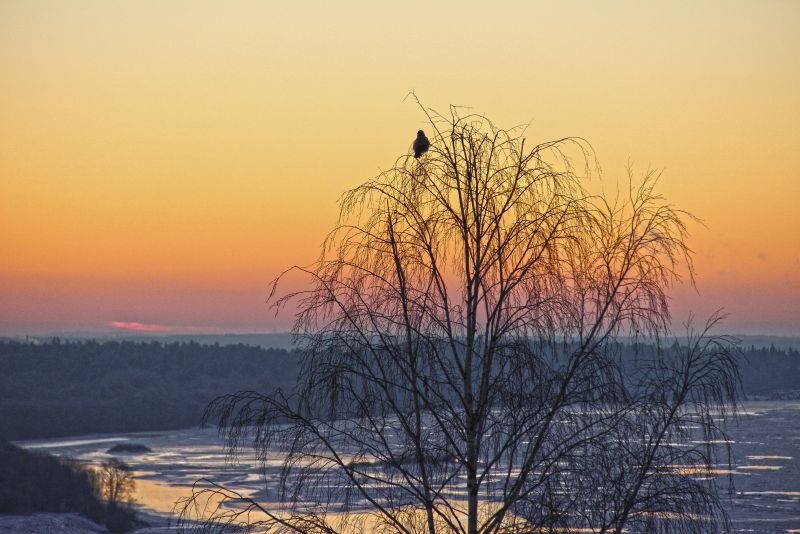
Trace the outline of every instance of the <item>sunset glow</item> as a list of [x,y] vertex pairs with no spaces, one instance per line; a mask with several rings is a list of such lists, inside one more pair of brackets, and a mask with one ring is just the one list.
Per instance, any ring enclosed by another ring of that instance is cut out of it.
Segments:
[[207,332],[283,331],[292,318],[274,315],[265,303],[270,280],[290,265],[311,263],[337,215],[337,201],[342,192],[374,176],[408,151],[425,118],[404,96],[412,89],[431,107],[445,111],[450,104],[468,105],[504,126],[529,123],[526,134],[533,142],[580,135],[594,146],[604,174],[588,188],[614,190],[630,160],[637,170],[664,169],[660,187],[668,200],[703,220],[691,226],[690,244],[696,253],[697,290],[687,286],[674,289],[674,316],[679,324],[692,310],[702,317],[722,307],[729,315],[725,328],[729,332],[800,335],[800,55],[800,3],[794,1],[673,3],[614,1],[589,12],[583,2],[434,3],[409,1],[395,6],[354,2],[105,2],[97,0],[33,2],[9,0],[0,9],[0,335],[68,331]]

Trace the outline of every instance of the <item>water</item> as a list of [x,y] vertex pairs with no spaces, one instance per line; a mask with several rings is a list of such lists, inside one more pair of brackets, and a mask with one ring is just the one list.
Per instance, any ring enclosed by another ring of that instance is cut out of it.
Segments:
[[800,532],[800,402],[759,402],[745,405],[746,412],[738,424],[730,429],[735,442],[732,446],[734,456],[733,473],[734,493],[727,505],[732,518],[735,531],[762,533],[787,532]]
[[[735,532],[762,533],[800,533],[800,402],[747,402],[737,424],[731,426],[733,460],[731,465],[721,464],[702,476],[718,476],[722,487],[726,487],[729,479],[733,484],[733,491],[725,500]],[[19,443],[24,447],[98,464],[111,456],[104,451],[118,443],[140,443],[152,448],[152,453],[120,456],[136,471],[136,496],[139,506],[148,511],[166,517],[173,513],[176,500],[191,495],[192,484],[200,478],[207,478],[260,500],[278,499],[277,487],[272,483],[265,486],[257,464],[245,454],[235,466],[226,461],[225,451],[214,429],[191,429],[187,430],[64,438]],[[275,467],[280,466],[281,458],[276,456],[268,460]]]

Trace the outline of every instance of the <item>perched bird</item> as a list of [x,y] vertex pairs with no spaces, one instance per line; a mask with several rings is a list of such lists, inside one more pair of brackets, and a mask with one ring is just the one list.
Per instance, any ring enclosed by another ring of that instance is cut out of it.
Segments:
[[413,144],[414,156],[416,158],[418,158],[430,148],[430,142],[423,131],[419,130],[417,133],[417,136]]

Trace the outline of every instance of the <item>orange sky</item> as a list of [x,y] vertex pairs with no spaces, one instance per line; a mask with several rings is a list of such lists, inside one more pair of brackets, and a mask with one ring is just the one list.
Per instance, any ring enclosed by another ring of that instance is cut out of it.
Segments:
[[469,105],[506,126],[529,122],[532,141],[577,134],[593,143],[604,170],[603,185],[613,187],[629,157],[640,167],[663,168],[662,190],[676,204],[701,217],[708,227],[694,226],[691,244],[697,252],[699,296],[685,287],[675,291],[676,318],[723,308],[731,314],[726,329],[735,332],[800,334],[800,1],[642,2],[404,2],[393,7],[370,2],[158,1],[131,2],[6,0],[0,4],[0,334],[109,329],[112,322],[197,331],[271,331],[284,329],[289,317],[274,319],[264,305],[267,282],[284,267],[315,259],[322,236],[334,221],[338,194],[389,166],[410,144],[423,121],[416,107],[402,99],[413,88],[428,105],[444,109],[451,103]]

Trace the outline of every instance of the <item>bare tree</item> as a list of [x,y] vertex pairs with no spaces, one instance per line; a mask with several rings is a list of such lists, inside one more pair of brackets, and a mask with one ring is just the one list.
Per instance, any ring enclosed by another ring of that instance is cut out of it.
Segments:
[[135,487],[135,483],[133,473],[128,465],[116,458],[112,458],[103,462],[98,468],[95,474],[98,493],[100,497],[106,501],[112,510],[130,504],[133,498]]
[[[325,241],[320,259],[310,267],[296,268],[311,277],[310,289],[277,297],[278,309],[293,300],[298,307],[294,331],[303,354],[301,381],[293,393],[242,392],[215,400],[206,416],[219,424],[234,455],[250,444],[263,462],[267,482],[279,488],[260,501],[204,481],[183,505],[183,519],[201,518],[208,529],[241,523],[286,532],[463,532],[467,533],[554,532],[579,527],[597,532],[715,532],[727,528],[714,481],[700,475],[716,461],[713,442],[723,436],[724,411],[734,405],[738,377],[727,340],[707,337],[716,317],[698,334],[691,332],[679,346],[663,343],[671,322],[666,291],[685,272],[692,276],[691,252],[686,244],[685,213],[670,206],[656,192],[657,174],[649,173],[612,199],[587,194],[582,182],[595,166],[591,147],[579,137],[529,145],[520,129],[501,130],[484,117],[452,108],[446,117],[422,107],[434,133],[429,151],[419,159],[402,156],[393,168],[343,195],[340,221]],[[275,456],[283,459],[280,470],[269,470]]]

